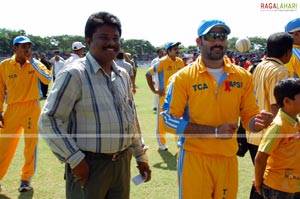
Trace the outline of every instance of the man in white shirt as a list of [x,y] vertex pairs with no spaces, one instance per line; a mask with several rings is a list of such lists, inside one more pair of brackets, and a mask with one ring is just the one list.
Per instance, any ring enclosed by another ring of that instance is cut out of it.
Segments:
[[55,81],[55,78],[60,70],[63,68],[64,68],[65,64],[65,62],[61,60],[59,55],[55,55],[54,60],[53,69],[52,73],[53,71],[53,81]]
[[119,66],[125,69],[128,73],[130,77],[132,86],[132,92],[135,93],[136,91],[135,83],[134,74],[133,66],[128,62],[126,61],[124,57],[124,53],[123,52],[119,52],[116,57],[116,59],[115,63]]
[[82,43],[82,42],[77,41],[72,43],[72,51],[73,51],[68,59],[66,60],[65,65],[65,66],[69,64],[82,57],[83,57],[84,51],[85,46]]
[[48,61],[54,66],[55,61],[55,57],[58,56],[60,60],[64,62],[66,60],[60,56],[60,51],[59,50],[55,50],[54,52],[54,56]]
[[[164,56],[164,53],[162,48],[158,48],[160,49],[157,49],[156,54],[157,52],[157,57],[152,60],[151,62],[151,66],[152,66],[159,61],[160,58]],[[153,99],[153,109],[156,113],[158,104],[159,96],[156,94],[154,94]],[[155,89],[158,89],[158,83],[159,85],[158,79],[158,75],[156,72],[155,75],[152,76],[152,81],[153,79]]]

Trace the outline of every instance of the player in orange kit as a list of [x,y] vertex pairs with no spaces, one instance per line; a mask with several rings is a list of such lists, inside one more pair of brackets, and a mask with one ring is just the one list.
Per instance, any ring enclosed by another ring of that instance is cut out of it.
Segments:
[[[165,47],[167,52],[167,55],[159,59],[159,61],[149,68],[145,75],[149,87],[152,92],[159,95],[159,103],[157,109],[157,115],[156,134],[158,145],[160,150],[168,150],[168,146],[166,144],[166,137],[165,139],[167,129],[164,128],[164,124],[162,119],[159,115],[163,103],[165,98],[165,92],[168,80],[175,73],[185,66],[181,58],[178,57],[179,53],[179,48],[180,42],[168,42]],[[154,88],[154,83],[152,78],[157,72],[158,78],[158,89]],[[175,137],[175,138],[177,142],[177,137]]]
[[230,33],[230,29],[223,21],[217,20],[201,21],[198,31],[197,45],[201,51],[201,55],[193,62],[173,75],[167,91],[161,114],[162,115],[166,126],[174,130],[179,137],[179,143],[180,149],[178,160],[179,198],[190,199],[198,198],[209,199],[232,199],[236,198],[238,189],[238,162],[236,154],[238,149],[236,134],[238,127],[239,116],[245,128],[254,132],[260,131],[271,123],[273,116],[272,114],[264,111],[260,112],[255,100],[253,85],[251,74],[241,67],[232,64],[228,58],[224,56],[226,52],[227,41],[227,37]]
[[[0,179],[1,181],[4,177],[14,156],[21,133],[24,129],[24,139],[25,143],[24,152],[24,157],[25,161],[21,173],[21,183],[19,191],[23,192],[31,190],[30,182],[35,170],[36,156],[36,150],[38,134],[38,120],[41,110],[39,100],[42,96],[40,88],[40,81],[45,84],[49,84],[52,78],[51,71],[46,68],[42,63],[32,58],[31,51],[31,43],[30,39],[24,36],[18,36],[13,41],[13,48],[15,53],[12,57],[2,61],[0,64],[0,124],[1,129],[0,134]],[[4,110],[4,102],[6,102],[7,106],[6,110]],[[2,190],[0,184],[0,191]]]

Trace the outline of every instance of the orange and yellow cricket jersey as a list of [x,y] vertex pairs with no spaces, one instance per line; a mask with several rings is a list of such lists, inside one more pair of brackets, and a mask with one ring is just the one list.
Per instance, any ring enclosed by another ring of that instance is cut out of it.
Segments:
[[293,53],[291,57],[289,62],[285,65],[287,68],[289,72],[291,77],[300,77],[300,46],[298,45],[293,45]]
[[285,113],[280,109],[278,113],[274,119],[272,125],[268,129],[261,141],[258,151],[260,151],[271,155],[268,157],[266,169],[264,175],[264,179],[263,183],[268,186],[274,189],[285,192],[291,193],[300,192],[300,136],[299,132],[300,126],[298,122]]
[[[240,115],[242,120],[243,126],[250,131],[254,116],[260,112],[255,100],[252,77],[251,74],[244,69],[234,65],[226,58],[224,58],[224,72],[219,84],[216,80],[206,69],[200,56],[194,63],[186,67],[174,75],[168,90],[161,115],[163,116],[165,124],[170,128],[174,129],[179,136],[184,135],[185,127],[189,123],[212,126],[218,126],[226,122],[230,123],[234,122],[238,123]],[[236,137],[227,140],[211,138],[190,138],[186,137],[181,139],[183,148],[188,151],[212,155],[231,156],[235,156],[238,148]]]
[[158,86],[159,90],[165,90],[168,82],[168,79],[175,73],[182,68],[184,68],[184,64],[181,58],[176,57],[176,60],[174,61],[168,56],[163,56],[157,63],[150,67],[148,71],[147,70],[147,74],[149,74],[152,76],[156,73],[158,74],[159,84]]
[[[41,96],[39,87],[40,87],[39,81],[45,84],[49,84],[52,78],[51,75],[51,71],[46,68],[41,62],[35,61],[34,67],[28,60],[21,68],[19,63],[17,63],[15,59],[15,55],[8,59],[5,60],[0,63],[0,112],[3,112],[3,106],[5,98],[7,104],[13,104],[19,102],[24,102],[39,99]],[[7,97],[6,94],[6,90],[9,91]]]

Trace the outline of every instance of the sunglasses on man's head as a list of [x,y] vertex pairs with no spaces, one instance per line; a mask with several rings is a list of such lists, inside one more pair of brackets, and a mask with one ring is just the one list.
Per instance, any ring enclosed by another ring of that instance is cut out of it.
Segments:
[[209,33],[208,33],[204,35],[203,34],[203,38],[207,41],[211,41],[209,42],[216,41],[216,39],[219,39],[221,41],[225,41],[227,38],[227,34],[223,32],[211,32]]

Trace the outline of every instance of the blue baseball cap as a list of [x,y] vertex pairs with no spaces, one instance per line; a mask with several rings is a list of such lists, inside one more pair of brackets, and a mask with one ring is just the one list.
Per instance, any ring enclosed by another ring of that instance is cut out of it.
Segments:
[[13,41],[13,45],[20,43],[22,44],[23,43],[32,43],[28,37],[24,36],[19,36],[15,37]]
[[223,21],[217,20],[202,20],[198,28],[198,35],[199,37],[204,35],[208,33],[211,29],[215,27],[219,27],[223,28],[226,32],[228,34],[230,34],[231,30],[230,29]]
[[167,50],[172,47],[178,45],[182,44],[180,43],[182,42],[175,42],[177,43],[173,42],[168,42],[165,46],[166,50]]
[[293,20],[288,23],[285,27],[285,32],[294,32],[300,30],[300,18],[297,18]]

